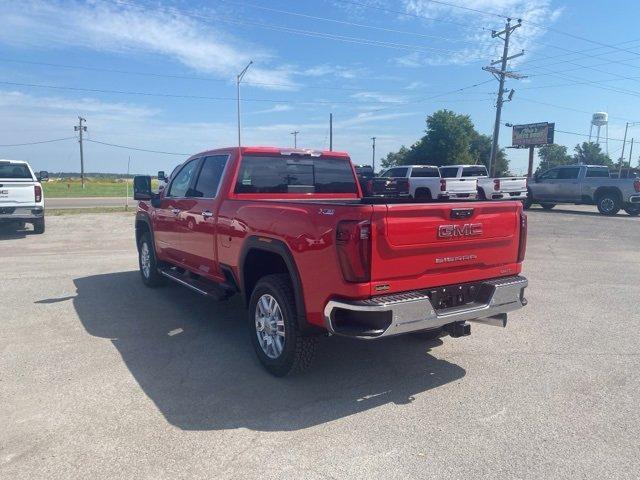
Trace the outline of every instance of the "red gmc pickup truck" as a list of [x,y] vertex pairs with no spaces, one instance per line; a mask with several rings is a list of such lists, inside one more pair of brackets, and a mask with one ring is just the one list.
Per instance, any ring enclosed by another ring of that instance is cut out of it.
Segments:
[[135,223],[141,280],[152,288],[169,279],[215,299],[225,299],[238,292],[248,305],[251,340],[260,362],[271,373],[280,377],[308,367],[312,359],[318,336],[326,333],[368,340],[415,332],[425,336],[461,336],[470,334],[469,320],[505,326],[507,313],[525,306],[524,290],[528,281],[520,275],[526,244],[527,222],[520,202],[393,203],[393,199],[364,199],[347,153],[264,147],[237,147],[207,151],[192,156],[175,171],[162,193],[152,193],[150,176],[139,176],[134,179],[135,199],[140,200]]

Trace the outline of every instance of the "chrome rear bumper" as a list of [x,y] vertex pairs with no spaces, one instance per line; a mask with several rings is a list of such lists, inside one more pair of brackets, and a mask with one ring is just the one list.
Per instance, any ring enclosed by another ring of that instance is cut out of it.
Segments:
[[35,219],[40,218],[44,215],[44,207],[38,205],[36,206],[0,207],[0,220],[31,220]]
[[335,334],[364,339],[373,339],[441,327],[450,323],[482,319],[500,316],[523,307],[527,303],[524,297],[524,290],[528,285],[527,279],[521,276],[514,276],[480,282],[480,292],[477,301],[456,307],[436,310],[430,300],[429,295],[430,290],[419,290],[381,296],[359,301],[330,300],[324,310],[324,319],[327,330]]

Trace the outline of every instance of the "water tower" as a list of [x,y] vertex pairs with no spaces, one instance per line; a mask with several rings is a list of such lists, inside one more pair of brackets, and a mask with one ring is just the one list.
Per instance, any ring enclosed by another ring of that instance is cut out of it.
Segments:
[[604,125],[605,129],[605,151],[608,155],[608,113],[604,112],[597,112],[592,115],[589,138],[589,142],[591,142],[592,135],[594,126],[597,128],[596,133],[596,142],[599,146],[600,142],[601,129]]

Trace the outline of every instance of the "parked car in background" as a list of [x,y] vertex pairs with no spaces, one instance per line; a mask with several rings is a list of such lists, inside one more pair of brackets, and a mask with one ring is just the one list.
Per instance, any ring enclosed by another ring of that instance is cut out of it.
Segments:
[[[403,189],[406,184],[407,196],[418,201],[443,200],[473,200],[477,198],[477,180],[471,177],[467,178],[441,178],[440,172],[437,166],[421,165],[408,165],[404,166],[393,167],[381,173],[378,178],[387,179],[406,179],[407,184],[402,183]],[[374,192],[380,189],[383,183],[381,180],[377,185],[374,181]]]
[[635,216],[640,214],[640,178],[611,178],[607,166],[591,165],[571,165],[567,166],[556,167],[534,176],[533,181],[529,183],[529,191],[526,203],[527,208],[536,203],[540,204],[544,209],[552,209],[557,203],[587,204],[596,205],[600,213],[604,215],[616,215],[622,208],[630,215]]
[[224,299],[237,293],[246,301],[251,342],[260,362],[271,374],[282,376],[309,367],[319,335],[333,334],[364,340],[373,340],[395,335],[417,333],[420,337],[465,336],[470,334],[469,320],[505,327],[508,312],[522,308],[527,303],[523,292],[528,283],[520,274],[526,250],[527,218],[517,202],[490,202],[462,205],[458,202],[429,204],[389,202],[378,204],[362,198],[348,154],[343,152],[265,147],[233,147],[201,152],[186,160],[160,194],[152,193],[150,176],[134,178],[135,199],[140,200],[134,227],[143,284],[154,287],[169,279],[209,298]]
[[440,173],[443,178],[464,178],[473,177],[477,179],[478,199],[483,200],[522,200],[526,199],[527,193],[527,181],[526,177],[510,177],[490,178],[487,168],[483,165],[452,165],[440,167]]
[[372,191],[372,180],[375,176],[373,167],[370,165],[364,164],[362,165],[354,165],[355,172],[362,191],[364,196],[369,196]]
[[[12,223],[18,228],[24,228],[25,223],[32,223],[35,233],[42,234],[45,230],[45,208],[44,196],[40,180],[41,176],[35,174],[27,162],[15,160],[0,160],[0,224]],[[42,172],[42,178],[48,179],[46,172]]]

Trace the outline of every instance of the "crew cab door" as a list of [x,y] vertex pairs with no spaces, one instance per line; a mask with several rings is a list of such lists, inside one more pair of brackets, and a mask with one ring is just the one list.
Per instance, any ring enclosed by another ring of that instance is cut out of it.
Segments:
[[560,168],[554,168],[544,172],[536,177],[536,180],[530,187],[533,193],[533,198],[536,200],[551,200],[555,199],[555,194],[556,194],[559,172]]
[[154,234],[157,252],[163,258],[181,264],[182,256],[180,252],[180,238],[186,228],[180,214],[185,210],[189,211],[192,200],[188,200],[188,192],[195,179],[200,159],[192,159],[183,165],[172,179],[170,184],[163,192],[159,207],[155,208],[154,225]]
[[178,243],[180,249],[182,263],[190,270],[211,279],[217,279],[224,278],[218,267],[216,243],[217,222],[220,200],[218,193],[219,187],[229,156],[228,154],[205,156],[201,163],[196,180],[188,193],[187,209],[180,213],[181,219],[185,226]]
[[574,167],[561,167],[558,175],[559,181],[557,185],[558,190],[557,190],[555,195],[558,200],[573,202],[578,202],[581,198],[581,191],[579,178],[581,167],[576,166]]

